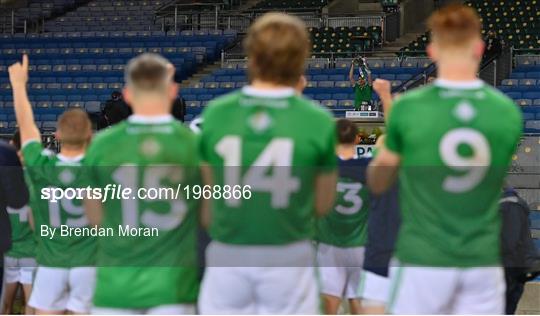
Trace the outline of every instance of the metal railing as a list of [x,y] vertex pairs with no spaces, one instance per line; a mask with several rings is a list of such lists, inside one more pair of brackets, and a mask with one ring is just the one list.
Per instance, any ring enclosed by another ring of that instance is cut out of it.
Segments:
[[188,29],[188,28],[183,27],[191,25],[193,30],[206,29],[211,25],[214,29],[218,29],[219,25],[218,21],[220,12],[224,2],[208,3],[194,3],[188,4],[177,1],[171,1],[156,9],[154,18],[156,23],[161,23],[163,32],[164,31],[172,30],[177,31]]
[[[175,30],[173,31],[189,30],[233,28],[240,32],[246,32],[251,23],[258,17],[264,14],[267,10],[232,11],[223,9],[223,3],[216,3],[210,4],[206,3],[186,4],[178,3],[178,1],[171,1],[158,8],[155,12],[155,20],[157,24],[162,24],[162,31]],[[297,9],[286,9],[287,13],[296,15],[304,20],[309,27],[335,27],[346,26],[350,27],[359,26],[380,26],[383,31],[382,33],[383,41],[386,37],[386,18],[388,14],[361,16],[343,16],[335,17],[322,14],[321,10]]]
[[383,26],[384,19],[384,15],[371,15],[367,16],[350,16],[330,17],[326,17],[326,22],[324,26],[331,27],[351,27],[362,26],[366,27],[373,26]]
[[528,49],[516,49],[512,47],[510,50],[510,57],[513,64],[514,65],[516,65],[519,58],[526,58],[529,56],[536,56],[540,55],[540,48]]
[[[396,51],[386,51],[395,54],[395,57],[377,57],[373,55],[378,52],[372,51],[360,51],[338,52],[316,53],[312,53],[312,58],[306,59],[306,64],[317,63],[324,63],[325,68],[332,68],[343,62],[351,62],[353,58],[360,56],[368,58],[368,62],[375,60],[382,61],[389,60],[387,61],[396,60],[396,59],[401,62],[409,58],[420,58],[418,57],[410,57],[402,51]],[[247,60],[246,56],[242,53],[229,53],[221,52],[221,66],[224,67],[228,64],[241,64],[246,62]],[[423,51],[413,51],[413,53],[426,53]]]
[[[490,57],[482,61],[479,71],[479,76],[485,81],[496,87],[507,74],[504,68],[504,63],[507,62],[510,50],[506,49],[499,55]],[[437,69],[435,64],[431,62],[431,64],[415,75],[409,80],[403,83],[392,91],[395,93],[401,93],[424,84],[428,81],[429,77],[435,77]]]

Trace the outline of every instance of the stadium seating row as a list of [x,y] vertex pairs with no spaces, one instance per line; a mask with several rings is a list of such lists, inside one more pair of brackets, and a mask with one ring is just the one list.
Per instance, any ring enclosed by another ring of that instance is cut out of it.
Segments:
[[[467,1],[468,5],[475,8],[478,12],[484,25],[483,33],[492,30],[498,34],[498,37],[512,47],[525,49],[534,49],[539,47],[540,43],[540,27],[537,23],[540,10],[540,1],[499,1],[501,2],[478,0],[471,0]],[[422,55],[429,40],[429,33],[425,32],[407,46],[401,49],[401,53],[408,55]]]
[[160,30],[160,25],[155,24],[154,13],[155,9],[162,5],[163,1],[127,1],[125,0],[115,1],[113,5],[110,1],[91,1],[86,5],[81,6],[67,15],[45,22],[45,30],[53,32],[60,31],[82,31],[90,29],[97,30],[129,30],[133,31],[138,30]]
[[96,42],[105,39],[103,38],[118,37],[163,37],[168,36],[172,37],[181,36],[189,37],[204,36],[207,40],[209,36],[215,36],[236,37],[237,32],[235,30],[228,29],[224,30],[198,30],[200,31],[185,30],[180,32],[174,31],[170,31],[166,32],[162,31],[103,31],[61,32],[31,33],[27,34],[21,33],[11,34],[5,33],[0,35],[1,42],[25,42],[29,39],[37,39],[42,38],[48,41],[52,38],[79,38],[77,37],[90,38],[97,37]]
[[[86,2],[85,0],[29,0],[26,7],[16,9],[12,14],[16,24],[24,20],[31,21],[35,21],[41,19],[46,19],[56,15],[62,14],[68,10],[73,8]],[[0,18],[5,17],[11,18],[11,10],[3,10],[0,13]]]
[[379,25],[367,27],[360,26],[352,27],[342,27],[334,28],[330,27],[320,28],[309,28],[312,40],[312,49],[314,53],[335,52],[339,52],[366,51],[382,44],[382,29]]

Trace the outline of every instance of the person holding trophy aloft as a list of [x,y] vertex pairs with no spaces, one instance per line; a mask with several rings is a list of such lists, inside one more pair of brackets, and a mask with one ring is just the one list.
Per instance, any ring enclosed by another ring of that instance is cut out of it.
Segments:
[[[356,111],[360,110],[364,111],[371,110],[372,86],[372,81],[371,72],[368,66],[366,59],[363,57],[356,57],[352,62],[349,74],[349,79],[353,87],[355,95],[354,105]],[[354,73],[356,67],[358,67],[358,77],[356,80]]]

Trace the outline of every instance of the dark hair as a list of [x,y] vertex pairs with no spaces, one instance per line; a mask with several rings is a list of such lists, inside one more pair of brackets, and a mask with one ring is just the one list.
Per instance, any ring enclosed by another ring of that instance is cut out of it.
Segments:
[[338,143],[341,144],[354,144],[358,133],[358,129],[356,125],[351,121],[347,119],[339,119],[337,122],[337,133]]
[[12,136],[11,141],[12,144],[18,151],[21,150],[21,137],[19,129],[17,129]]

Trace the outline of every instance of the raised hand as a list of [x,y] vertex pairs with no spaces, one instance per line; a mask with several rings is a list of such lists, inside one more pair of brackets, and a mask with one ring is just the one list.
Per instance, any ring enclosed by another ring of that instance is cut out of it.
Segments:
[[382,79],[376,79],[373,83],[373,90],[378,94],[380,99],[381,99],[383,106],[384,112],[386,115],[386,117],[388,117],[391,109],[392,103],[391,85],[390,81]]
[[382,79],[376,79],[373,83],[373,87],[374,91],[378,94],[381,99],[389,97],[390,99],[391,97],[391,85],[390,81]]
[[9,67],[8,69],[10,81],[12,88],[14,89],[22,87],[25,87],[28,81],[28,75],[29,61],[28,56],[24,53],[22,63],[18,62]]

